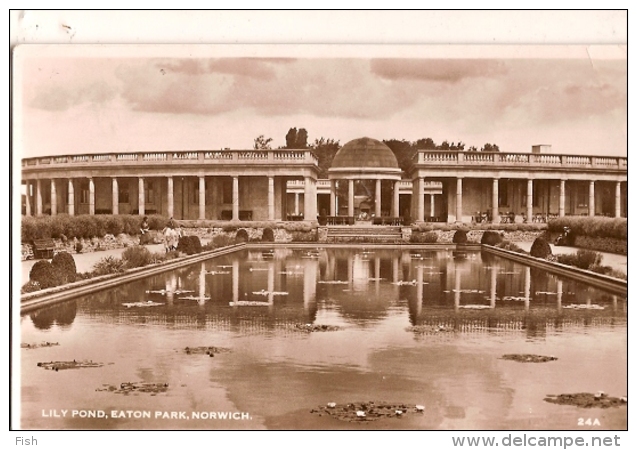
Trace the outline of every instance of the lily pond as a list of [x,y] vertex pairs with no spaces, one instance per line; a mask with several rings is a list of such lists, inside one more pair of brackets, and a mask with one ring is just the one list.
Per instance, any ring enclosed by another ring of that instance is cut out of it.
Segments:
[[[627,298],[484,253],[474,252],[367,248],[242,250],[21,316],[21,428],[26,429],[439,429],[452,430],[627,429]],[[590,407],[559,403],[557,395],[590,393]]]

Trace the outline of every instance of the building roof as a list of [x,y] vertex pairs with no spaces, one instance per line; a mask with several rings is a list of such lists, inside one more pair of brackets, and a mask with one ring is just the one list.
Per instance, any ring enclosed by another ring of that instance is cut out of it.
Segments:
[[331,169],[346,168],[382,168],[399,169],[399,165],[393,152],[388,146],[380,141],[366,137],[362,137],[348,142],[336,153],[332,162]]

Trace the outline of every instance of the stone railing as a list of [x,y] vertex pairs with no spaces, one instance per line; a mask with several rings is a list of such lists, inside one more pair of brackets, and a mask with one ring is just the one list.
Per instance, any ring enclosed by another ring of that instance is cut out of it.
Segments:
[[176,160],[181,163],[194,162],[200,162],[204,164],[225,164],[233,162],[237,164],[310,164],[318,167],[318,159],[309,149],[291,150],[239,150],[199,151],[147,152],[96,154],[66,155],[48,157],[26,158],[22,160],[22,167],[30,167],[42,165],[53,166],[68,166],[80,164],[89,165],[98,165],[145,164],[166,164]]
[[447,166],[452,165],[469,167],[482,166],[497,166],[504,167],[509,166],[522,167],[579,168],[593,168],[627,170],[627,158],[623,157],[592,156],[582,155],[543,154],[523,153],[477,152],[442,151],[432,151],[420,150],[414,157],[414,163],[418,166]]

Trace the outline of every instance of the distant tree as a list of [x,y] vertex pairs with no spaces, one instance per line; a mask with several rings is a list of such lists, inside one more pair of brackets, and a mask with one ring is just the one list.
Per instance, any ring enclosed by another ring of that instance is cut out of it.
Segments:
[[471,146],[466,150],[469,151],[474,152],[478,151],[477,147],[473,146]]
[[481,148],[481,151],[486,152],[499,152],[500,150],[498,146],[499,145],[487,143]]
[[437,147],[435,142],[430,138],[425,138],[423,139],[418,139],[415,143],[415,149],[433,150]]
[[295,148],[307,148],[307,144],[308,134],[306,130],[307,129],[302,128],[301,127],[296,135],[295,144]]
[[254,149],[257,150],[271,149],[270,143],[271,143],[273,139],[271,138],[265,138],[264,135],[261,135],[254,139]]
[[384,143],[391,149],[394,154],[401,169],[404,170],[408,169],[412,162],[412,158],[416,153],[416,149],[412,143],[403,139],[404,140],[389,139],[391,140],[383,140]]
[[438,147],[437,145],[437,149],[444,150],[450,150],[450,145],[448,141],[446,140],[444,140]]
[[286,147],[284,148],[295,148],[297,137],[297,129],[295,128],[290,128],[285,138],[286,140]]
[[320,139],[316,139],[309,147],[318,158],[319,172],[319,178],[327,178],[329,166],[331,168],[332,161],[336,153],[341,147],[339,141],[330,138],[326,139],[322,137]]

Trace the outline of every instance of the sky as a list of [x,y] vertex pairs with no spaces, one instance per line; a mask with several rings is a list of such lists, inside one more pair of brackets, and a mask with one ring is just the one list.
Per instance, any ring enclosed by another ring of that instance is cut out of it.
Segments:
[[429,137],[435,141],[464,142],[467,147],[495,143],[505,152],[530,152],[533,144],[551,144],[553,153],[627,156],[627,47],[518,46],[501,47],[460,47],[422,46],[356,50],[356,46],[337,52],[298,46],[291,48],[224,48],[222,52],[213,46],[129,49],[71,46],[19,48],[14,60],[16,115],[16,149],[24,157],[85,153],[251,148],[257,135],[272,139],[273,148],[285,145],[285,135],[291,127],[307,129],[310,142],[322,137],[345,142],[360,137],[414,140]]

